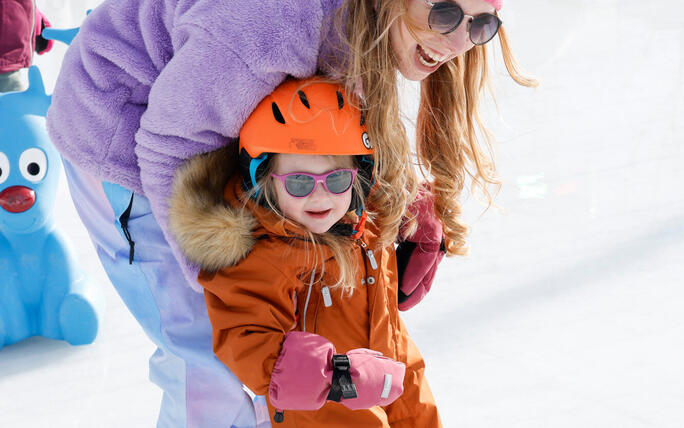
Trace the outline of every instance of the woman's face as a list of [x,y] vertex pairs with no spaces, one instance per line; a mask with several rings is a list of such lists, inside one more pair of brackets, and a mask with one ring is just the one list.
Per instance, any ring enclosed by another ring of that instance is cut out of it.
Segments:
[[[274,183],[277,202],[280,209],[285,216],[297,222],[310,231],[316,233],[325,233],[348,212],[351,202],[352,188],[341,194],[332,194],[325,189],[322,183],[318,183],[315,189],[308,196],[301,198],[295,198],[288,194],[280,180],[273,179]],[[275,160],[274,173],[280,175],[296,172],[304,172],[314,174],[322,174],[340,168],[350,168],[353,162],[351,156],[332,156],[285,154],[278,154]]]
[[[399,71],[407,80],[418,81],[423,80],[443,64],[466,52],[474,46],[470,40],[467,30],[467,18],[464,18],[460,25],[451,33],[444,35],[431,31],[428,25],[428,17],[430,10],[430,5],[424,0],[408,0],[408,10],[405,19],[409,19],[418,25],[417,37],[420,39],[420,43],[410,34],[403,20],[399,19],[394,22],[390,28],[390,38],[393,50],[398,60]],[[473,16],[483,13],[495,13],[494,7],[483,0],[458,0],[456,3],[462,8],[465,14]],[[434,0],[438,1],[452,1],[450,0]]]

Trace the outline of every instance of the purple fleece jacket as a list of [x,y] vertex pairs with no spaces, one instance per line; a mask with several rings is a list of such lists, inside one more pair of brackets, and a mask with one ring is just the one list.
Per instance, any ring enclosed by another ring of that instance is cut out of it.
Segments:
[[84,20],[79,33],[66,53],[56,85],[47,118],[48,131],[54,144],[70,162],[103,180],[116,183],[148,197],[154,214],[192,286],[201,289],[196,282],[197,268],[188,264],[168,230],[168,202],[175,171],[190,157],[219,148],[238,136],[243,123],[258,103],[289,75],[301,78],[314,74],[319,66],[319,57],[329,50],[325,43],[331,38],[328,18],[344,0],[106,0]]

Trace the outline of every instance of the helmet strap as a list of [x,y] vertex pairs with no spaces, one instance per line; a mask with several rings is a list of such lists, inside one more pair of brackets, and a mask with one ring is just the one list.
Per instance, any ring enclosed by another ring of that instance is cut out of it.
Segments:
[[268,155],[267,153],[264,153],[251,160],[249,168],[249,173],[252,184],[252,187],[256,189],[254,196],[255,198],[259,195],[260,189],[257,184],[256,174],[257,170],[262,163],[267,159]]

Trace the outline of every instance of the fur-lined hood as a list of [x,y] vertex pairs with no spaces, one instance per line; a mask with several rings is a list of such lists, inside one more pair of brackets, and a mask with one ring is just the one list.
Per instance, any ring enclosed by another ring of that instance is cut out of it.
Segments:
[[[241,188],[241,179],[235,176],[237,165],[236,144],[230,144],[228,147],[192,158],[177,173],[170,202],[169,219],[170,228],[186,257],[205,271],[214,272],[222,268],[237,264],[249,254],[258,236],[267,235],[293,238],[297,237],[307,240],[307,232],[300,226],[250,201],[243,201],[244,194]],[[334,233],[355,238],[364,234],[365,224],[365,215],[360,217],[350,212],[330,230]]]
[[236,143],[231,143],[226,147],[206,154],[195,156],[177,171],[174,181],[169,212],[169,226],[180,248],[191,262],[199,265],[202,270],[215,271],[223,267],[234,265],[244,258],[250,251],[255,241],[253,231],[258,223],[252,214],[247,210],[232,207],[223,200],[224,189],[236,169]]

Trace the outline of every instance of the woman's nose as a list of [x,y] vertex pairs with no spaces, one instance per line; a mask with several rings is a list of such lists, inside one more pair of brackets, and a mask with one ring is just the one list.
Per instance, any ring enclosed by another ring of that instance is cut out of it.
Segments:
[[455,56],[461,55],[472,48],[474,45],[471,41],[469,35],[469,30],[471,18],[465,16],[463,20],[455,30],[448,34],[444,35],[448,50]]

